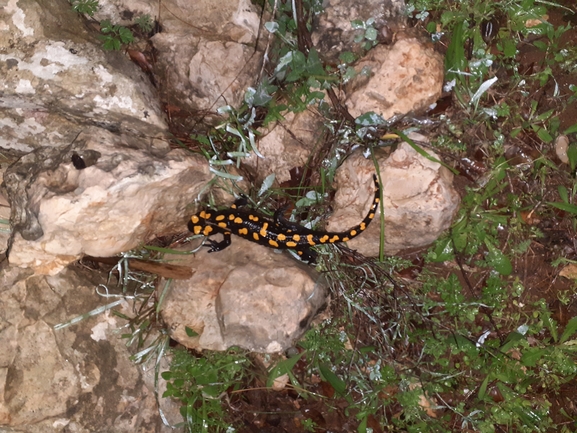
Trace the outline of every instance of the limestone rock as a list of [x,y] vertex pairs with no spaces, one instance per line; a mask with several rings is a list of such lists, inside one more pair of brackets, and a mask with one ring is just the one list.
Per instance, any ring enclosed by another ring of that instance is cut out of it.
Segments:
[[[427,246],[439,237],[450,225],[460,202],[459,196],[452,184],[453,175],[448,169],[420,155],[408,143],[401,143],[388,159],[378,158],[382,181],[382,191],[385,216],[385,241],[384,250],[386,254],[394,254],[407,249]],[[339,187],[335,196],[335,206],[337,210],[329,221],[328,230],[333,231],[345,230],[357,224],[363,219],[373,197],[372,175],[375,171],[372,161],[357,153],[348,158],[337,172],[337,180]],[[380,210],[368,229],[360,236],[349,241],[347,245],[367,256],[377,256],[379,252],[380,224]],[[426,141],[425,137],[412,133],[409,138],[422,142]],[[428,153],[437,158],[434,153],[427,149]]]
[[256,53],[254,45],[258,36],[259,16],[255,7],[247,0],[206,0],[191,2],[169,0],[163,3],[163,10],[170,11],[162,17],[163,32],[155,35],[151,40],[158,54],[155,69],[165,84],[164,92],[172,104],[191,110],[215,112],[217,108],[227,105],[238,107],[242,101],[247,87],[255,85],[255,79],[262,57]]
[[[172,337],[185,346],[198,349],[223,350],[232,346],[238,346],[252,351],[272,353],[287,350],[307,329],[310,321],[326,301],[327,292],[324,280],[309,266],[290,259],[286,253],[279,254],[272,249],[253,243],[238,237],[233,237],[231,246],[219,252],[209,253],[205,247],[192,258],[180,259],[178,264],[191,266],[196,273],[190,280],[172,280],[170,293],[163,305],[162,315],[165,322],[170,328]],[[188,337],[184,327],[192,328],[199,336]]]
[[164,133],[166,126],[157,96],[148,78],[123,52],[104,52],[99,41],[85,30],[80,17],[72,11],[67,1],[21,3],[11,0],[3,10],[7,15],[3,22],[6,27],[0,35],[0,85],[2,89],[0,124],[0,148],[24,153],[43,146],[51,146],[55,143],[71,143],[76,135],[88,125],[98,125],[110,130],[143,134],[154,136]]
[[[80,270],[67,270],[55,277],[32,276],[30,271],[16,268],[4,268],[0,274],[0,345],[3,349],[0,354],[0,430],[23,433],[92,432],[130,432],[153,433],[171,430],[163,426],[158,416],[158,410],[153,392],[146,387],[141,372],[128,358],[130,353],[115,331],[121,325],[114,316],[104,314],[87,319],[67,328],[55,330],[54,325],[66,321],[107,303],[106,299],[96,295],[94,290],[95,284],[104,281],[91,281],[91,276]],[[99,339],[93,338],[95,328],[100,328]]]
[[[163,145],[160,149],[151,144],[146,151],[138,150],[137,146],[143,147],[143,141],[127,136],[118,136],[96,128],[87,134],[79,136],[72,146],[39,150],[28,154],[8,169],[4,177],[12,207],[13,238],[9,258],[11,264],[35,269],[39,273],[54,275],[69,263],[86,254],[103,257],[112,256],[135,247],[146,240],[159,235],[186,230],[187,207],[209,179],[207,162],[180,149],[169,151]],[[75,167],[79,157],[88,166],[82,170]]]
[[442,58],[432,47],[428,47],[418,40],[410,38],[400,40],[390,47],[380,45],[371,50],[367,56],[356,64],[355,69],[360,73],[347,87],[346,92],[347,96],[346,105],[352,115],[357,117],[364,113],[372,111],[387,119],[397,114],[405,114],[423,109],[435,102],[441,95],[444,75]]
[[275,173],[275,179],[280,183],[291,179],[290,170],[296,167],[301,167],[305,165],[312,150],[321,143],[322,135],[319,131],[323,128],[321,115],[310,110],[298,114],[287,113],[282,123],[276,123],[263,132],[258,144],[258,150],[265,158],[260,158],[254,153],[245,160],[246,164],[263,178],[271,173]]
[[346,51],[361,54],[362,50],[361,43],[355,41],[355,37],[363,35],[365,31],[361,29],[354,29],[350,21],[359,20],[365,22],[372,19],[374,28],[381,34],[388,27],[396,28],[402,25],[405,19],[404,11],[405,7],[403,0],[366,0],[361,2],[354,0],[330,0],[323,2],[324,9],[315,20],[314,29],[312,35],[312,40],[315,46],[324,58],[336,63],[340,54]]
[[10,235],[10,207],[9,203],[7,199],[0,189],[0,256],[6,252],[8,246],[8,242]]

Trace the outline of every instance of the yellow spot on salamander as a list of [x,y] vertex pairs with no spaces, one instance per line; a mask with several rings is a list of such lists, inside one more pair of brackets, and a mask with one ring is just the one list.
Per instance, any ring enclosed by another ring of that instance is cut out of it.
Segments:
[[370,213],[368,216],[369,219],[373,219],[375,215],[374,213]]
[[215,220],[217,221],[221,221],[225,219],[225,216],[223,215],[220,215],[216,216]]
[[336,235],[334,235],[330,240],[329,238],[329,242],[332,243],[336,242],[340,240],[340,237]]
[[292,238],[295,242],[299,242],[301,238],[300,235],[296,234],[295,233],[292,237]]
[[225,222],[219,222],[217,225],[222,228],[227,228],[227,223]]
[[277,247],[280,245],[277,242],[271,239],[269,241],[269,245],[274,246],[272,247]]
[[237,217],[233,214],[229,214],[229,215],[228,219],[232,221],[233,220]]
[[359,225],[359,229],[362,231],[366,229],[366,225],[365,222],[363,222]]
[[237,216],[234,220],[234,223],[238,224],[242,224],[243,222],[242,218],[238,217]]
[[200,220],[198,216],[197,215],[193,215],[191,218],[191,220],[193,224],[197,224]]
[[374,203],[379,203],[380,202],[380,198],[376,197],[374,201]]
[[211,215],[203,210],[203,211],[200,212],[199,216],[202,218],[206,219],[210,218]]
[[314,236],[311,234],[310,234],[306,236],[307,242],[308,240],[309,245],[314,245],[316,244],[314,240]]
[[198,225],[193,227],[193,233],[197,235],[202,231],[203,227]]
[[249,216],[250,221],[251,220],[257,222],[259,220],[258,216],[255,216],[251,214]]
[[238,230],[238,234],[241,235],[248,235],[248,229],[246,228],[242,228]]
[[286,244],[287,247],[292,248],[297,246],[297,243],[291,241],[287,241]]
[[253,238],[255,241],[259,241],[259,237],[258,233],[254,232],[253,233]]
[[347,237],[345,237],[341,240],[344,242],[345,242],[349,241],[349,238]]
[[355,230],[351,230],[349,234],[352,238],[353,237],[357,235],[357,231]]
[[203,234],[206,236],[210,236],[209,235],[213,230],[214,229],[210,226],[207,226],[205,227],[204,228]]
[[285,241],[286,239],[286,235],[282,233],[281,233],[277,235],[277,240],[280,241]]
[[328,241],[329,239],[328,235],[325,235],[321,237],[320,236],[319,241],[320,243],[324,243]]
[[268,224],[269,223],[265,222],[262,227],[259,233],[260,233],[260,236],[265,237],[267,236],[267,232]]

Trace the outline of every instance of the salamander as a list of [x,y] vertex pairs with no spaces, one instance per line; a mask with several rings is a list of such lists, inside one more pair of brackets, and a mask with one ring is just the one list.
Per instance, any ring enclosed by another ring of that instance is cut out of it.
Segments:
[[374,198],[371,207],[366,216],[357,226],[343,232],[329,232],[312,230],[289,221],[282,217],[282,210],[277,211],[272,219],[252,210],[245,209],[246,200],[238,199],[230,208],[218,211],[204,210],[192,216],[188,224],[189,231],[197,235],[201,234],[207,237],[217,233],[223,233],[224,239],[220,242],[208,239],[209,252],[221,251],[231,245],[231,233],[267,247],[294,250],[302,260],[312,264],[316,262],[316,254],[310,247],[317,245],[339,242],[345,242],[357,236],[366,229],[375,216],[380,200],[380,188],[377,176],[373,175],[375,190]]

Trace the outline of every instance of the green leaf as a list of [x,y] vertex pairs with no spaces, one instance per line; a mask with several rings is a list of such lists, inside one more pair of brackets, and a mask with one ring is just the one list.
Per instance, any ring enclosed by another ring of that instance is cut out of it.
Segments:
[[486,394],[486,391],[488,384],[489,379],[489,375],[487,375],[483,381],[479,389],[478,393],[478,397],[479,399],[483,399]]
[[353,20],[350,22],[351,24],[352,29],[357,30],[366,28],[365,27],[365,23],[361,20],[356,19],[358,20]]
[[103,33],[109,33],[113,31],[112,25],[110,21],[108,20],[102,20],[100,24],[102,34]]
[[507,38],[503,40],[503,48],[502,46],[503,53],[506,58],[513,58],[515,57],[517,53],[517,49],[516,42],[511,39]]
[[541,122],[547,119],[552,115],[554,110],[552,109],[549,110],[537,116],[536,120]]
[[123,42],[121,43],[127,44],[134,41],[134,38],[132,33],[128,28],[121,26],[118,29],[118,33],[121,41]]
[[561,198],[564,203],[569,203],[569,199],[568,192],[566,187],[562,185],[559,185],[558,188],[558,192]]
[[120,40],[117,39],[112,37],[108,37],[104,40],[103,49],[106,50],[111,51],[115,51],[120,50],[121,44]]
[[447,336],[446,340],[448,345],[455,346],[461,350],[465,350],[470,348],[475,347],[474,343],[469,339],[459,334],[454,334]]
[[445,59],[446,80],[451,80],[456,77],[461,77],[460,72],[464,72],[466,66],[465,47],[464,49],[465,43],[464,30],[465,22],[461,21],[454,26],[450,43],[448,47]]
[[553,202],[548,202],[547,204],[554,207],[569,213],[576,214],[577,214],[577,205],[567,203]]
[[551,143],[553,140],[553,138],[549,132],[544,128],[541,127],[537,129],[536,132],[538,136],[543,142],[547,143]]
[[269,375],[267,381],[267,387],[272,387],[275,379],[283,375],[291,372],[294,366],[307,351],[303,351],[303,352],[299,354],[285,360],[279,362],[270,370]]
[[356,59],[356,57],[352,52],[348,51],[344,51],[346,52],[341,52],[339,55],[339,60],[343,63],[348,64],[353,63]]
[[562,344],[566,342],[577,330],[577,316],[572,318],[571,318],[567,324],[563,333],[559,341]]
[[558,340],[558,326],[557,322],[553,319],[549,313],[548,313],[544,315],[543,320],[544,323],[553,338],[553,339],[556,343]]
[[327,365],[323,364],[319,364],[319,369],[322,375],[331,385],[335,389],[336,393],[340,395],[344,395],[346,390],[346,383],[333,372]]
[[569,134],[576,133],[577,131],[577,123],[574,124],[565,130],[564,129],[563,134],[567,135]]
[[325,71],[321,62],[317,51],[313,48],[311,48],[307,61],[307,71],[310,75],[321,76],[326,75]]
[[375,41],[377,38],[377,30],[373,27],[369,27],[365,32],[365,38],[370,41]]
[[361,126],[377,126],[386,125],[387,123],[382,116],[379,115],[374,112],[366,112],[360,116],[355,119],[355,124]]
[[[366,433],[367,431],[368,416],[365,414],[364,414],[360,423],[357,430],[358,433]],[[358,414],[357,417],[358,418],[360,414]]]
[[186,326],[185,327],[185,331],[187,336],[190,337],[195,337],[199,336],[199,334],[190,328]]
[[516,331],[512,331],[514,332],[509,333],[503,345],[500,349],[502,352],[506,352],[516,345],[516,343],[524,338],[524,336],[520,333]]
[[515,393],[507,386],[503,383],[499,381],[496,385],[499,390],[506,400],[511,401],[515,398]]
[[488,249],[488,253],[487,260],[488,264],[494,268],[498,272],[502,275],[506,276],[511,274],[513,269],[512,265],[508,257],[504,254],[497,248],[485,237],[484,242]]
[[548,350],[540,348],[530,348],[525,351],[521,357],[521,362],[524,366],[529,367],[535,367],[538,361],[538,360],[542,358],[544,354],[548,352]]
[[542,425],[544,420],[542,418],[538,413],[531,408],[527,408],[520,405],[512,407],[514,413],[518,415],[522,422],[532,430],[530,431],[538,431],[536,428],[537,426]]
[[454,257],[453,245],[452,238],[448,237],[437,242],[435,247],[433,257],[430,259],[434,262],[442,262],[450,260]]
[[548,46],[546,43],[542,41],[537,40],[533,42],[533,45],[539,49],[543,51],[546,51]]

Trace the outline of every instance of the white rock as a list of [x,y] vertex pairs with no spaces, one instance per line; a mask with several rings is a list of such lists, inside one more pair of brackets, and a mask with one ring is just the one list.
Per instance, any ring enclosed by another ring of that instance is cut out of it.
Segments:
[[[68,148],[35,152],[24,157],[6,172],[5,179],[12,204],[12,221],[15,232],[8,258],[11,264],[35,269],[39,273],[55,274],[68,264],[86,254],[103,257],[112,256],[135,247],[154,236],[186,230],[187,208],[201,188],[209,179],[207,163],[202,158],[193,156],[182,150],[167,151],[151,148],[147,151],[137,150],[134,145],[143,146],[142,141],[116,135],[94,128],[93,133],[79,136],[74,150]],[[81,170],[75,169],[70,156],[75,152],[88,155],[89,150],[100,154],[93,165]],[[34,157],[44,157],[43,164]]]
[[390,47],[381,45],[371,50],[367,56],[354,66],[359,74],[346,89],[347,97],[346,103],[350,113],[355,117],[367,112],[375,112],[387,120],[396,114],[404,114],[426,108],[434,102],[441,96],[443,81],[443,60],[439,54],[416,39],[401,39]]
[[[99,42],[89,36],[79,15],[73,12],[69,4],[61,3],[46,5],[41,2],[32,2],[23,6],[12,0],[4,10],[7,14],[5,22],[7,29],[0,33],[0,62],[5,66],[0,77],[0,148],[14,150],[23,153],[39,147],[70,143],[86,124],[98,124],[111,130],[143,134],[153,136],[164,133],[167,127],[156,93],[147,76],[122,52],[105,52]],[[54,29],[65,27],[66,31],[55,35]]]
[[[439,237],[450,225],[460,202],[459,196],[452,184],[453,175],[448,169],[420,155],[408,143],[401,143],[388,159],[378,156],[382,182],[383,203],[385,214],[385,236],[384,253],[395,254],[403,250],[427,246]],[[338,189],[335,198],[336,213],[331,217],[327,229],[336,232],[347,230],[356,225],[363,219],[373,199],[372,175],[375,171],[372,160],[364,158],[361,154],[357,153],[348,158],[337,172]],[[380,226],[380,209],[366,232],[348,242],[347,245],[367,256],[377,256],[379,252]],[[426,138],[412,133],[410,139],[426,142]],[[427,149],[428,153],[437,158],[436,154]]]
[[[172,331],[171,336],[185,346],[197,349],[222,350],[232,346],[238,346],[253,351],[271,353],[286,350],[306,331],[311,319],[326,302],[326,285],[313,268],[290,258],[287,253],[279,254],[271,249],[235,236],[230,247],[219,252],[209,253],[205,247],[193,257],[177,256],[178,264],[191,266],[196,273],[190,280],[173,280],[169,294],[163,306],[163,319]],[[185,326],[200,334],[195,337],[187,337]]]

